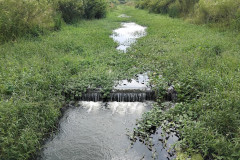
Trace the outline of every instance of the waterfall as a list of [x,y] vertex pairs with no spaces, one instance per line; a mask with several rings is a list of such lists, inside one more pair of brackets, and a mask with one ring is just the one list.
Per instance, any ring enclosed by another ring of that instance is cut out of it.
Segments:
[[107,96],[109,97],[104,97],[102,93],[99,91],[102,89],[97,89],[93,90],[89,89],[87,92],[82,94],[81,96],[75,97],[76,100],[83,101],[95,101],[93,102],[100,101],[105,101],[111,102],[115,101],[120,102],[139,102],[152,101],[156,100],[155,92],[153,91],[149,82],[148,72],[141,74],[136,74],[135,79],[127,80],[123,80],[116,82],[116,84],[113,88],[112,92]]
[[129,92],[124,91],[126,92],[120,91],[122,92],[112,92],[108,97],[104,98],[102,93],[100,92],[90,92],[82,94],[82,96],[76,97],[74,98],[80,101],[95,101],[93,102],[102,101],[107,101],[114,102],[112,101],[123,102],[137,102],[154,101],[155,99],[155,94],[153,91],[131,92],[127,91]]

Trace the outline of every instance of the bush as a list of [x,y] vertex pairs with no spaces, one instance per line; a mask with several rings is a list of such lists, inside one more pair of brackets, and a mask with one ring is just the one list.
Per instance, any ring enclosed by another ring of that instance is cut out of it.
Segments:
[[231,22],[231,27],[234,29],[239,31],[240,29],[240,8],[238,8],[236,12],[234,17],[236,17],[232,19]]
[[75,22],[81,19],[85,18],[87,19],[102,18],[106,16],[107,9],[107,5],[106,0],[59,0],[58,5],[58,11],[61,12],[63,20],[67,23],[70,24]]
[[152,12],[158,13],[167,14],[169,9],[169,5],[175,1],[176,0],[154,0],[150,3],[149,8],[149,10]]
[[200,24],[207,23],[217,24],[219,26],[230,27],[237,30],[240,30],[240,0],[184,0],[141,0],[136,2],[136,7],[139,8],[143,9],[147,9],[151,12],[165,14],[169,14],[170,17],[187,17],[193,19],[193,22]]
[[9,40],[15,40],[16,38],[27,34],[38,35],[43,32],[50,29],[54,29],[56,20],[55,18],[57,14],[54,8],[52,3],[50,3],[46,0],[39,1],[35,0],[30,1],[18,0],[5,0],[0,2],[0,42],[3,42]]
[[21,37],[28,34],[36,36],[46,31],[60,29],[62,23],[62,19],[67,23],[72,23],[83,18],[91,19],[96,18],[101,18],[106,16],[107,9],[107,5],[106,0],[40,0],[0,0],[0,42],[5,42],[9,40],[14,40],[18,37]]
[[181,10],[181,6],[179,2],[179,0],[175,1],[177,2],[171,4],[169,7],[169,16],[172,17],[179,17]]
[[200,0],[198,4],[195,9],[195,16],[196,22],[201,23],[218,23],[220,22],[228,24],[230,23],[231,19],[234,19],[238,10],[239,6],[240,6],[240,2],[235,0],[226,0],[228,1],[222,0],[209,1],[205,0]]
[[84,14],[84,10],[83,1],[81,0],[60,0],[59,3],[59,11],[61,12],[63,20],[67,23],[73,23],[73,22],[78,20],[82,18],[83,18]]
[[162,14],[170,13],[168,14],[172,17],[178,17],[181,15],[186,15],[190,13],[193,10],[194,6],[199,0],[141,0],[136,3],[136,7],[139,8],[145,8],[149,9],[149,11],[157,13],[164,13]]
[[196,4],[200,1],[198,0],[179,0],[181,8],[181,12],[183,15],[187,15],[195,10],[194,9],[195,4]]
[[84,0],[85,17],[85,18],[89,19],[98,18],[96,19],[102,18],[106,16],[107,8],[107,4],[105,0]]

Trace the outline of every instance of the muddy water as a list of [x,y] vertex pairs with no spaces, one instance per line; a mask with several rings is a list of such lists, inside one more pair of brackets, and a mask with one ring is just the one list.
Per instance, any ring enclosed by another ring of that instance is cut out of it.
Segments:
[[114,41],[118,43],[120,45],[116,48],[119,50],[125,52],[127,51],[127,47],[128,49],[131,45],[131,44],[135,43],[137,39],[142,37],[146,35],[146,27],[141,26],[135,23],[131,22],[132,23],[122,23],[121,25],[122,27],[113,31],[113,35],[111,36],[114,40]]
[[[135,143],[131,149],[131,142],[126,134],[128,130],[131,132],[135,126],[136,119],[140,118],[142,114],[150,109],[153,102],[147,102],[143,103],[137,102],[111,102],[107,103],[97,102],[79,102],[78,106],[69,108],[64,115],[64,116],[60,121],[60,129],[57,135],[56,135],[45,144],[43,151],[39,159],[46,160],[137,160],[144,159],[146,160],[151,159],[152,153],[147,147],[139,142]],[[162,148],[162,144],[158,140],[159,136],[153,136],[153,141],[155,141],[159,160],[167,160],[168,155],[166,150]]]

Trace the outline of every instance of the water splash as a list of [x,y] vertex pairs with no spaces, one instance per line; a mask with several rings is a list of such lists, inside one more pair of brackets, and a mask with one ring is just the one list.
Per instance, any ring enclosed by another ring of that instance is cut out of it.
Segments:
[[79,97],[74,98],[80,101],[96,101],[94,102],[101,101],[108,101],[127,102],[137,102],[154,101],[155,99],[155,93],[151,88],[151,86],[149,81],[148,72],[145,73],[141,74],[137,74],[134,79],[117,81],[114,86],[112,91],[109,96],[104,98],[102,92],[101,94],[100,89],[98,90],[89,90],[85,93],[84,93]]

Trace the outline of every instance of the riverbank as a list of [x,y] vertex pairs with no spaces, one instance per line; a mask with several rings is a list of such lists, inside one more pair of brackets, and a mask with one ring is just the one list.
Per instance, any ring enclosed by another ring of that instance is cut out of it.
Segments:
[[[0,46],[0,131],[0,154],[0,159],[30,159],[41,147],[43,138],[50,132],[54,132],[56,123],[60,114],[60,108],[66,101],[71,100],[74,95],[78,95],[89,87],[102,87],[105,94],[109,93],[114,81],[129,78],[135,74],[146,71],[150,71],[154,73],[151,78],[158,90],[164,95],[168,84],[173,84],[178,94],[178,106],[166,115],[159,114],[158,116],[167,117],[163,120],[174,119],[181,127],[179,131],[182,137],[182,147],[184,151],[201,153],[206,158],[216,158],[215,155],[228,159],[239,159],[239,127],[240,81],[240,61],[239,46],[240,36],[235,33],[216,31],[207,27],[194,25],[179,20],[155,14],[150,14],[145,11],[123,6],[110,13],[105,19],[88,21],[84,20],[74,25],[67,25],[60,31],[47,36],[29,39],[19,39],[14,42],[10,42]],[[113,30],[119,27],[121,22],[134,22],[147,27],[147,36],[142,38],[126,53],[119,54],[115,47],[119,46],[110,37]],[[124,18],[117,17],[122,14],[126,14],[132,17]],[[71,95],[67,100],[64,94]],[[161,120],[156,124],[160,126]]]
[[[99,20],[90,20],[92,21],[83,20],[74,25],[65,25],[60,32],[55,32],[48,36],[41,36],[37,38],[25,39],[17,39],[16,42],[10,42],[0,46],[0,110],[0,124],[1,128],[0,149],[0,159],[28,159],[33,156],[41,147],[41,142],[47,133],[55,131],[55,125],[60,115],[60,109],[66,101],[71,100],[74,95],[78,95],[90,85],[92,88],[101,86],[106,93],[113,84],[114,80],[127,78],[127,75],[133,75],[139,71],[133,67],[134,63],[133,64],[126,54],[118,54],[116,48],[118,44],[113,41],[109,36],[112,34],[112,30],[119,26],[122,19],[116,17],[120,14],[116,11],[109,14],[108,18]],[[68,100],[64,96],[64,94],[71,95]]]
[[135,134],[141,136],[142,131],[148,131],[150,126],[155,126],[165,128],[166,133],[174,127],[180,135],[180,145],[183,152],[187,152],[190,155],[195,153],[199,153],[206,159],[240,159],[239,130],[240,108],[239,110],[240,99],[239,88],[240,90],[239,81],[240,73],[239,34],[231,31],[221,32],[206,26],[193,25],[178,19],[172,19],[165,16],[154,14],[150,14],[145,11],[138,11],[129,9],[124,12],[132,17],[133,21],[148,28],[147,32],[148,36],[138,41],[137,45],[133,47],[129,53],[141,66],[149,70],[153,71],[152,81],[155,85],[156,90],[159,92],[159,102],[163,101],[169,87],[172,85],[177,95],[176,106],[166,112],[162,112],[168,107],[163,103],[145,115],[139,124],[140,126]]

